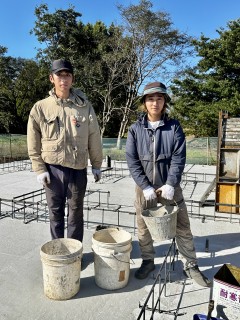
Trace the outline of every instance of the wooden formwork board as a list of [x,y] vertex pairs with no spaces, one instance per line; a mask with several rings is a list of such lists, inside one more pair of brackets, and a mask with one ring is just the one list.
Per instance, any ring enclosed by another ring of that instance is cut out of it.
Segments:
[[240,210],[239,211],[240,195],[240,185],[235,183],[223,182],[218,182],[216,185],[216,200],[215,211],[219,212],[239,214]]

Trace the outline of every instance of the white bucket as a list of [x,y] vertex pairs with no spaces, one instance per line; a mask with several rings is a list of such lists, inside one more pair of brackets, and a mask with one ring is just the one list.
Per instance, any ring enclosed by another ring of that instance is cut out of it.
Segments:
[[179,210],[178,207],[174,206],[160,206],[152,208],[144,210],[143,209],[142,215],[145,222],[148,228],[153,240],[158,241],[168,240],[173,238],[176,236],[177,214]]
[[128,282],[129,278],[130,268],[130,253],[132,249],[132,238],[130,233],[123,230],[119,230],[116,228],[108,228],[101,230],[97,231],[93,234],[92,241],[92,249],[94,253],[94,259],[95,281],[98,286],[104,289],[113,290],[122,288],[126,286]]
[[80,283],[81,261],[82,254],[83,248],[81,242],[77,240],[68,238],[59,238],[46,243],[41,247],[40,253],[42,264],[43,270],[44,292],[47,297],[51,299],[58,300],[65,300],[69,299],[78,293],[80,288]]

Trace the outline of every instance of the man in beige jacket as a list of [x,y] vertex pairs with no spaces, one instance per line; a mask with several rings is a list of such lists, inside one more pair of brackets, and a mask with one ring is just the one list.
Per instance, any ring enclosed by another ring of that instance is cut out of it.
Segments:
[[73,68],[70,62],[66,60],[59,59],[52,62],[52,68],[50,76],[50,80],[53,85],[53,89],[49,93],[49,97],[37,102],[32,108],[29,116],[27,132],[28,151],[32,164],[33,169],[37,175],[37,179],[45,188],[50,220],[50,230],[52,239],[60,238],[64,238],[64,222],[66,199],[68,204],[67,225],[67,237],[76,239],[82,242],[83,238],[84,221],[83,216],[83,207],[84,199],[87,183],[87,174],[88,156],[92,167],[92,172],[96,181],[99,181],[101,177],[102,153],[102,146],[100,132],[95,112],[91,104],[81,90],[72,88],[74,77],[73,72]]

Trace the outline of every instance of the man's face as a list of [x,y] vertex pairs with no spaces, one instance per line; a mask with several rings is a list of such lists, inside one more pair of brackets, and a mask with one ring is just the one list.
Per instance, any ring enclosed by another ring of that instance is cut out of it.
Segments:
[[164,95],[160,93],[155,93],[151,94],[147,94],[145,98],[145,106],[147,110],[150,121],[153,121],[158,120],[161,118],[161,114],[164,106],[165,100]]
[[51,75],[50,76],[50,80],[53,85],[54,85],[56,92],[64,92],[62,93],[69,92],[73,82],[73,74],[67,71],[67,70],[63,70]]

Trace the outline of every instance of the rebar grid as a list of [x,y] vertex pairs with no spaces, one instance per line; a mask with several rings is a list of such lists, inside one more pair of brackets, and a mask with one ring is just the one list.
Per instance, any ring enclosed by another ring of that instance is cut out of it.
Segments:
[[[127,225],[120,222],[121,218],[124,214],[133,215],[132,223],[130,223],[127,227],[133,230],[135,235],[136,226],[135,215],[135,210],[133,206],[114,204],[110,202],[110,191],[96,190],[92,190],[88,189],[85,194],[84,209],[87,210],[87,219],[84,221],[87,226],[99,223],[107,225],[111,225],[114,224],[120,227],[124,227]],[[10,216],[13,218],[23,219],[25,224],[34,220],[41,221],[48,221],[48,209],[46,203],[46,198],[44,189],[40,189],[9,199],[0,199],[0,219]],[[200,201],[188,199],[185,200],[190,217],[201,219],[203,223],[207,219],[218,220],[216,219],[228,220],[232,223],[240,223],[240,218],[239,214],[234,213],[234,208],[240,205],[233,205],[218,203],[220,205],[231,206],[233,209],[233,213],[215,213],[215,200],[203,202],[202,198]],[[101,211],[100,219],[96,220],[96,216],[93,215],[94,211]],[[117,179],[121,176],[122,179],[124,177],[118,173],[111,176],[111,179]],[[200,176],[200,181],[204,181],[208,180],[208,175],[203,173],[202,180]],[[183,179],[182,187],[184,189],[189,182]],[[117,213],[106,219],[107,213],[111,213]],[[66,205],[66,214],[67,216],[68,209]],[[103,179],[110,179],[108,176]],[[91,212],[91,220],[90,217],[90,210]],[[117,217],[115,220],[112,218]],[[207,208],[207,214],[206,211],[206,206]]]
[[21,171],[31,170],[31,163],[29,159],[26,159],[26,157],[22,157],[20,156],[14,160],[13,162],[11,157],[6,157],[4,156],[2,160],[2,163],[0,163],[0,174],[5,174]]
[[[136,224],[134,211],[134,207],[110,204],[110,191],[92,190],[88,190],[86,190],[84,205],[84,210],[87,211],[84,221],[87,228],[91,226],[99,224],[104,225],[113,225],[130,229],[135,235]],[[26,224],[32,221],[38,221],[49,222],[48,206],[47,208],[45,189],[40,189],[12,198],[14,199],[4,199],[0,198],[0,218],[9,217],[19,219],[23,219],[23,222]],[[130,222],[128,224],[122,220],[127,217],[131,216]],[[66,210],[65,219],[68,215],[68,206],[66,203]]]

